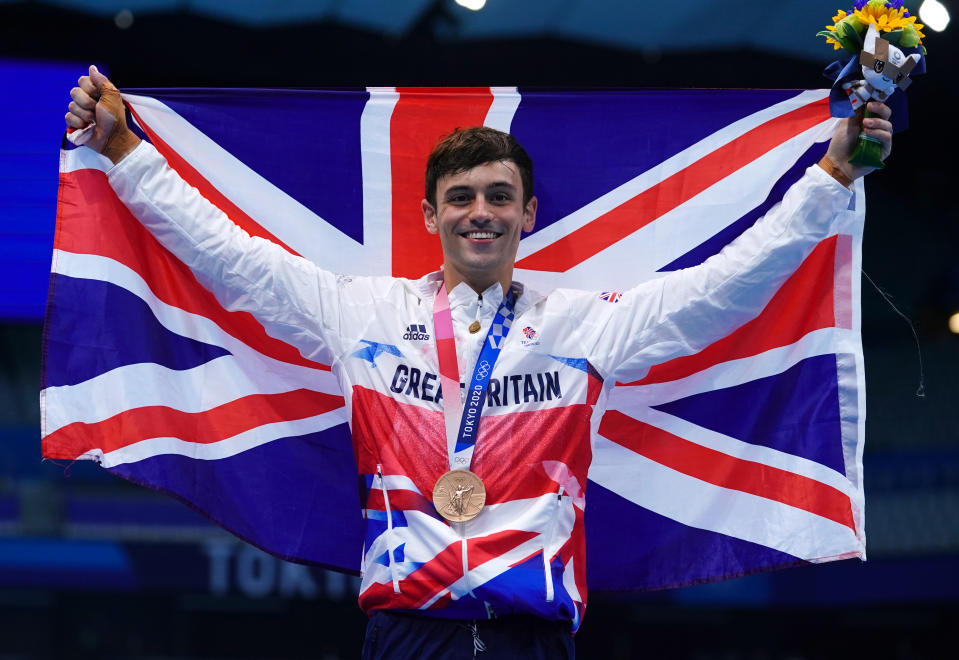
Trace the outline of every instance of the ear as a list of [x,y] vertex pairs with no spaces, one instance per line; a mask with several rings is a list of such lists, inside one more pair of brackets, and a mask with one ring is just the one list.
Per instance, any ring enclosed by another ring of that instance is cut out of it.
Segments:
[[438,234],[438,227],[436,221],[436,211],[432,204],[431,204],[424,198],[421,202],[421,208],[423,213],[426,230],[431,234]]
[[523,231],[528,233],[532,231],[535,225],[535,220],[538,203],[537,197],[531,197],[524,210],[524,222],[522,228]]
[[876,40],[879,35],[878,31],[873,24],[869,24],[869,26],[863,40],[863,51],[874,54],[876,53]]

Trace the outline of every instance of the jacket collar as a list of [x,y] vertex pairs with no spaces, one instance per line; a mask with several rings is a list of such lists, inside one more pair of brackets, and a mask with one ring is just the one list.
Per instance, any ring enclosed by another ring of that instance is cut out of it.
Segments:
[[[514,314],[519,315],[535,305],[545,298],[543,294],[514,280],[511,285],[517,292],[517,300]],[[422,300],[427,301],[432,305],[432,301],[443,279],[443,270],[441,269],[412,282]],[[449,292],[451,306],[471,299],[476,295],[466,283],[462,283]],[[491,302],[498,304],[502,297],[502,291],[494,284],[484,293],[484,297],[489,295]]]

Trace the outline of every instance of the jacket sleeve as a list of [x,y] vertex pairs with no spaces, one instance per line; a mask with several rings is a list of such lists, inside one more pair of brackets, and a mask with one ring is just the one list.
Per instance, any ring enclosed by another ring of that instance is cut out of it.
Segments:
[[651,366],[680,356],[694,354],[757,316],[779,288],[821,240],[835,233],[836,219],[852,208],[853,194],[818,166],[811,166],[801,179],[788,190],[782,201],[722,251],[697,266],[673,272],[654,280],[647,281],[624,293],[620,302],[612,304],[600,299],[596,293],[565,291],[571,315],[580,321],[579,331],[584,353],[605,379],[634,380],[642,378]]
[[250,312],[262,323],[269,334],[293,345],[307,358],[328,364],[338,355],[342,325],[338,277],[268,240],[250,236],[174,172],[152,145],[144,142],[108,172],[109,182],[120,199],[159,242],[192,270],[198,279],[227,310]]

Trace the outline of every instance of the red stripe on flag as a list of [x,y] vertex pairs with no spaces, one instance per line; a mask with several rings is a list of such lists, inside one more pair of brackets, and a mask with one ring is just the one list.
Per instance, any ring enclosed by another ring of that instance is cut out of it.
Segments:
[[850,500],[844,493],[817,480],[763,464],[733,457],[722,452],[707,448],[630,417],[618,411],[606,412],[600,426],[599,434],[616,443],[659,464],[695,478],[721,487],[751,494],[805,510],[844,525],[855,531]]
[[77,170],[60,174],[57,225],[54,247],[65,252],[97,255],[112,259],[132,269],[142,277],[159,300],[189,312],[207,317],[223,330],[262,354],[284,362],[329,371],[331,367],[303,358],[294,347],[267,335],[262,325],[248,312],[227,312],[197,280],[189,268],[159,244],[119,200],[109,185],[105,175],[100,170]]
[[390,124],[390,140],[392,191],[392,267],[394,276],[416,278],[437,269],[442,262],[442,252],[439,240],[427,236],[420,202],[424,197],[424,174],[428,155],[439,140],[454,129],[482,125],[493,101],[493,96],[489,88],[397,88],[400,97],[394,108]]
[[564,272],[592,257],[687,201],[754,160],[791,138],[829,118],[828,99],[822,99],[765,122],[606,213],[549,245],[517,262],[517,268],[553,272]]
[[279,245],[294,255],[300,256],[298,253],[256,222],[224,195],[150,128],[142,119],[133,107],[128,104],[129,109],[139,125],[147,135],[153,145],[165,158],[170,166],[188,183],[197,189],[201,195],[222,211],[237,225],[251,235],[267,239]]
[[150,438],[172,437],[200,444],[214,443],[266,424],[307,418],[334,410],[344,405],[344,397],[303,389],[277,394],[258,394],[246,396],[205,411],[189,413],[165,406],[148,406],[128,410],[96,423],[75,422],[59,429],[43,438],[43,455],[49,458],[73,459],[93,449],[109,452]]
[[681,357],[653,366],[644,378],[625,385],[642,385],[667,382],[686,377],[722,362],[753,356],[771,349],[792,344],[813,330],[836,326],[834,301],[835,283],[834,259],[836,255],[837,237],[833,236],[822,241],[778,291],[759,316],[742,326],[734,332],[696,354]]

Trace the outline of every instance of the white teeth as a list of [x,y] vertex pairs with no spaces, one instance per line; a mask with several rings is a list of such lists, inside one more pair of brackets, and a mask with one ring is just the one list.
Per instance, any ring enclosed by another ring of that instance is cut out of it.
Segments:
[[464,236],[471,239],[492,239],[497,237],[497,234],[493,232],[483,232],[475,231],[473,232],[467,232]]

